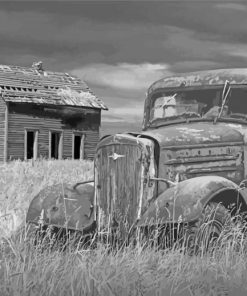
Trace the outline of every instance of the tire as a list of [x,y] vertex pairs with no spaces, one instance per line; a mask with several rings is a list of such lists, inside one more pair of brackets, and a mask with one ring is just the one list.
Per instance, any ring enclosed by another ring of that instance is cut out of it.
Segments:
[[202,213],[200,217],[197,221],[192,224],[187,226],[183,231],[182,243],[185,250],[190,255],[208,252],[208,251],[212,251],[217,247],[217,243],[224,228],[227,228],[231,223],[231,217],[230,213],[222,204],[214,203],[209,203],[205,208]]

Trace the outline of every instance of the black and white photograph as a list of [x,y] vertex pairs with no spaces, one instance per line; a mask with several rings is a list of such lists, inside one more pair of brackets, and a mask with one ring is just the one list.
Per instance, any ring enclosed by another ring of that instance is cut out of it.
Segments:
[[0,296],[247,296],[247,0],[127,0],[0,0]]

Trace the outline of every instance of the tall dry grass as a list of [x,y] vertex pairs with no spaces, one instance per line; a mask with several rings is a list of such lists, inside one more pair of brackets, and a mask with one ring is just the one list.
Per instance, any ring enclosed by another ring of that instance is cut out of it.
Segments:
[[[22,221],[28,206],[29,202],[36,193],[45,186],[61,182],[71,183],[84,180],[92,177],[92,163],[88,162],[64,161],[41,161],[33,164],[29,163],[14,162],[0,167],[1,189],[1,232],[2,240],[0,244],[0,296],[19,295],[39,295],[43,296],[70,295],[107,295],[166,295],[196,296],[205,295],[247,295],[247,241],[241,225],[235,225],[223,232],[218,242],[218,246],[210,252],[204,252],[194,256],[187,255],[182,248],[178,249],[162,250],[152,247],[138,244],[134,247],[127,247],[120,250],[109,250],[106,245],[98,243],[97,248],[84,250],[72,244],[62,251],[51,246],[49,239],[44,242],[39,242],[34,246],[25,229],[18,236],[10,235]],[[14,221],[6,219],[2,216],[9,213]]]
[[91,161],[61,160],[54,161],[40,160],[41,161],[29,162],[16,161],[9,163],[0,165],[0,237],[3,235],[7,236],[18,228],[25,220],[25,215],[30,202],[39,191],[47,186],[50,186],[61,182],[71,184],[89,179],[93,179],[93,164]]
[[29,240],[25,240],[25,233],[17,238],[6,239],[2,246],[0,264],[0,295],[65,295],[120,295],[179,295],[183,296],[196,295],[246,295],[247,289],[246,285],[247,277],[246,250],[246,242],[241,239],[240,229],[232,229],[233,237],[227,242],[221,241],[217,249],[210,253],[196,256],[190,256],[178,249],[160,250],[148,247],[144,248],[140,245],[134,248],[128,247],[124,248],[120,251],[109,251],[106,245],[98,244],[97,248],[85,250],[69,246],[63,251],[51,248],[48,241],[42,244],[38,243],[35,247]]

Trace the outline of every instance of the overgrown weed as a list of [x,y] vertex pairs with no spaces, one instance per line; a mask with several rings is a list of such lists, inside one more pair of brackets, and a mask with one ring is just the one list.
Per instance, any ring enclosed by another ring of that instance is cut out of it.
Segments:
[[16,233],[17,227],[23,223],[26,211],[30,201],[38,192],[46,186],[52,185],[62,181],[70,184],[92,178],[93,174],[93,166],[91,162],[59,161],[51,162],[42,161],[33,163],[14,162],[0,167],[1,198],[0,205],[1,213],[0,272],[0,296],[37,295],[43,296],[70,295],[106,296],[111,295],[179,295],[183,296],[192,295],[246,295],[247,269],[247,242],[242,223],[234,224],[224,230],[217,241],[217,247],[208,252],[202,252],[195,256],[189,256],[183,246],[174,246],[168,249],[159,249],[155,236],[148,241],[136,241],[130,245],[113,249],[103,242],[97,241],[97,247],[83,248],[73,241],[64,248],[55,245],[52,237],[48,234],[39,241],[34,241],[35,237],[30,234],[30,230],[26,224]]
[[[107,295],[240,295],[246,295],[245,284],[247,279],[246,248],[246,243],[243,239],[236,250],[236,236],[232,235],[227,243],[220,240],[221,245],[210,253],[202,254],[195,256],[190,256],[178,248],[159,250],[147,245],[146,247],[138,246],[128,246],[120,250],[110,251],[105,244],[98,242],[97,248],[68,248],[64,250],[53,248],[49,240],[33,243],[31,237],[27,240],[26,232],[23,228],[23,232],[17,239],[13,238],[7,240],[1,252],[0,287],[1,295]],[[242,294],[234,293],[238,289]],[[221,292],[223,294],[215,294]]]
[[31,200],[45,187],[60,183],[72,184],[94,178],[93,177],[93,162],[89,161],[65,160],[40,160],[35,162],[29,161],[27,162],[15,161],[5,164],[0,165],[0,239],[2,235],[7,236],[17,230],[17,229],[25,220],[25,216]]

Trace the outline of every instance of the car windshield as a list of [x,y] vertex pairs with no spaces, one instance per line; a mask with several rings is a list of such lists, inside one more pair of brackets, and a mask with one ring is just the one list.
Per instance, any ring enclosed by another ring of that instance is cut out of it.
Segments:
[[[205,89],[189,91],[187,90],[181,91],[181,89],[177,91],[160,93],[154,97],[150,110],[150,114],[149,121],[152,122],[158,119],[169,120],[180,118],[203,117],[217,117],[220,108],[222,104],[222,95],[223,87],[216,89]],[[238,114],[241,118],[241,114],[247,114],[247,94],[246,89],[235,88],[231,87],[224,107],[221,114],[221,117],[230,117]]]

